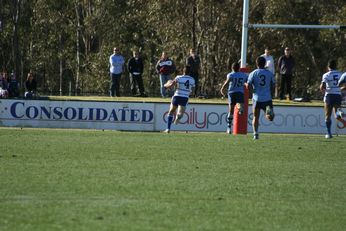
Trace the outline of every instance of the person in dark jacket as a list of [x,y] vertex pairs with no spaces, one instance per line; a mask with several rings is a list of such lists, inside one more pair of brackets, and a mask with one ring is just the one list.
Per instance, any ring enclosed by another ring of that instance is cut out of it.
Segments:
[[[146,96],[144,88],[143,80],[142,76],[144,67],[142,58],[139,56],[139,52],[137,51],[133,51],[133,56],[128,62],[128,69],[130,76],[130,80],[132,95],[135,96],[139,96],[144,97]],[[137,95],[137,85],[139,90],[139,95]]]
[[291,53],[290,48],[286,47],[284,52],[286,53],[280,57],[278,61],[278,69],[280,73],[281,77],[280,92],[280,100],[281,100],[285,99],[285,95],[288,94],[289,95],[289,99],[292,100],[291,88],[293,75],[293,69],[295,65],[295,61]]
[[161,58],[160,59],[157,63],[156,66],[156,70],[159,74],[160,78],[160,92],[162,97],[165,98],[167,95],[166,89],[164,86],[165,83],[169,80],[171,80],[171,74],[173,74],[175,72],[176,68],[174,63],[168,56],[167,52],[162,52]]
[[16,76],[15,73],[11,73],[11,77],[9,82],[8,85],[8,89],[9,97],[19,97],[20,91],[19,87],[19,83],[17,79],[16,80]]
[[24,97],[29,99],[31,98],[35,98],[37,94],[37,84],[35,79],[34,78],[33,74],[31,72],[27,74],[27,79],[24,84],[25,90],[25,92]]
[[186,58],[186,65],[189,66],[190,66],[190,76],[194,78],[195,82],[195,90],[194,94],[196,98],[197,97],[199,92],[198,91],[199,76],[200,64],[201,64],[200,57],[198,56],[193,48],[191,48],[189,57]]

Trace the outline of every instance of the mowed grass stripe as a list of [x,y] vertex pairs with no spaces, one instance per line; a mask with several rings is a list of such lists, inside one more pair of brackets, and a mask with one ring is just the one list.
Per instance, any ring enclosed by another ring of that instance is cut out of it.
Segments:
[[260,230],[342,230],[346,225],[346,185],[346,157],[344,153],[345,135],[329,140],[320,135],[295,135],[261,134],[260,140],[253,141],[251,136],[231,136],[221,133],[176,133],[166,134],[150,132],[127,132],[84,130],[42,129],[12,129],[2,128],[0,132],[0,137],[4,145],[0,156],[0,230]]

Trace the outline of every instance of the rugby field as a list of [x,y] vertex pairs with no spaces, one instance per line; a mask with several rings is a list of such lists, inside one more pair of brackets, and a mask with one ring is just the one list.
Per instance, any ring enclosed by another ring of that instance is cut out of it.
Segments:
[[343,230],[346,226],[346,154],[345,150],[346,136],[340,136],[327,141],[322,135],[307,135],[261,134],[260,140],[253,141],[251,135],[230,136],[223,133],[171,133],[99,131],[91,130],[76,130],[0,128],[1,145],[0,160],[0,230],[174,230]]

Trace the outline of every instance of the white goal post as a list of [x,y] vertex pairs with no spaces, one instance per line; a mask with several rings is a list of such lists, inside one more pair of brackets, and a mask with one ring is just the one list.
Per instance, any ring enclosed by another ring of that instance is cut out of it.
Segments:
[[303,25],[281,24],[250,24],[248,23],[249,3],[250,0],[244,0],[243,5],[243,15],[242,32],[241,53],[241,67],[244,68],[246,67],[246,56],[247,52],[248,34],[248,29],[251,28],[262,28],[283,29],[346,29],[346,26],[334,25]]

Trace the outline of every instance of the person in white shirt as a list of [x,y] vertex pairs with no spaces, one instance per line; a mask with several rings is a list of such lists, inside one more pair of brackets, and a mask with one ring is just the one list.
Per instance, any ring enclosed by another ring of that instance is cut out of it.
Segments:
[[265,49],[265,53],[261,55],[261,56],[265,58],[266,60],[265,68],[273,73],[274,77],[275,75],[275,70],[274,59],[272,55],[270,55],[270,50],[267,46]]
[[120,95],[120,85],[121,75],[123,71],[123,67],[125,62],[124,58],[119,52],[119,48],[115,47],[114,48],[114,53],[110,56],[109,60],[110,64],[110,73],[111,77],[110,94],[111,97],[117,96],[118,98]]
[[[173,81],[171,80],[167,82],[164,86],[166,88],[171,88],[175,86],[176,88],[175,93],[172,98],[169,111],[167,121],[168,119],[167,125],[167,129],[163,132],[169,133],[170,131],[174,116],[176,114],[174,122],[174,124],[178,124],[180,120],[183,116],[191,93],[194,90],[195,86],[195,82],[194,78],[189,75],[190,73],[190,66],[185,66],[183,73],[183,75],[178,75]],[[176,113],[177,108],[178,112]]]

